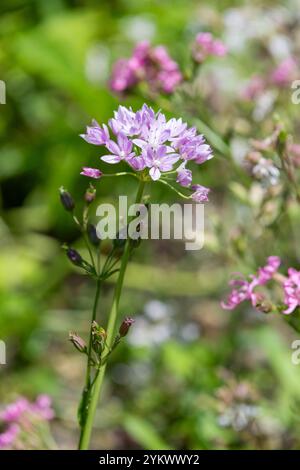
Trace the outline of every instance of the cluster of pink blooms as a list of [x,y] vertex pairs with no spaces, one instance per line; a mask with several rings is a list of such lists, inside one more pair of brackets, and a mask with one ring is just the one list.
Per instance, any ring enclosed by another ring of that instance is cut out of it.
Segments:
[[0,420],[6,427],[4,431],[0,434],[0,449],[5,449],[19,446],[17,442],[21,435],[22,431],[28,433],[29,430],[34,427],[37,422],[49,421],[55,416],[51,404],[51,399],[46,395],[39,395],[34,403],[30,403],[27,399],[22,397],[7,406],[0,414]]
[[268,78],[257,75],[252,76],[252,77],[242,92],[242,98],[246,100],[253,100],[260,96],[269,86],[273,86],[281,88],[290,85],[291,83],[297,76],[298,67],[295,58],[290,57],[283,60],[270,74]]
[[168,94],[173,92],[182,80],[182,75],[177,64],[169,55],[165,47],[163,46],[152,47],[146,40],[137,44],[130,59],[119,59],[114,65],[110,82],[110,87],[113,92],[120,93],[124,93],[132,88],[140,82],[147,82],[152,91],[160,91]]
[[[257,307],[264,299],[263,295],[259,292],[255,291],[256,287],[265,285],[269,281],[272,279],[277,272],[281,262],[280,258],[276,256],[270,256],[267,260],[267,264],[263,267],[258,269],[257,273],[246,278],[242,274],[238,273],[236,278],[232,279],[228,284],[233,288],[226,301],[220,302],[223,309],[232,310],[245,300],[250,300],[254,308]],[[300,304],[300,272],[292,268],[289,268],[287,277],[280,275],[278,277],[284,291],[284,303],[286,307],[283,311],[284,314],[291,314]]]
[[[162,112],[155,113],[153,109],[144,104],[142,108],[136,112],[121,105],[107,125],[101,127],[96,121],[92,121],[92,126],[88,127],[86,133],[80,136],[90,144],[104,146],[109,152],[101,157],[102,161],[111,164],[116,164],[122,161],[126,162],[135,172],[145,171],[154,182],[164,177],[164,173],[176,175],[176,181],[179,185],[188,188],[192,191],[191,198],[198,202],[204,202],[208,200],[209,189],[200,185],[192,185],[192,171],[186,167],[190,161],[201,164],[212,158],[212,149],[206,142],[204,136],[197,134],[195,127],[190,128],[180,119],[173,118],[168,121]],[[92,178],[100,178],[103,174],[99,169],[84,167],[81,174]],[[116,138],[112,141],[111,134]]]
[[227,48],[222,41],[213,37],[211,33],[207,32],[202,32],[197,35],[192,48],[192,53],[193,57],[196,62],[201,63],[209,56],[215,56],[222,57],[227,54]]
[[283,313],[289,314],[293,312],[300,304],[300,271],[297,271],[293,268],[288,268],[288,277],[283,283],[284,291],[285,295],[284,302],[288,307]]

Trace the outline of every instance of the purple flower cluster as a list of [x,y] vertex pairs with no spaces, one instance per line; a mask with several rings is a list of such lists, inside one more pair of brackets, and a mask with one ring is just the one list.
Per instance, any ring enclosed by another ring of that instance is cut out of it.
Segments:
[[182,80],[182,75],[177,64],[169,55],[165,47],[163,46],[152,47],[146,40],[137,44],[130,59],[119,59],[114,65],[110,82],[110,87],[113,92],[119,93],[123,93],[131,89],[139,83],[144,81],[150,86],[151,90],[163,92],[168,94],[173,93]]
[[264,285],[270,280],[277,271],[281,263],[280,257],[274,256],[270,256],[267,260],[267,264],[263,267],[258,269],[257,273],[249,276],[249,280],[245,278],[241,273],[237,273],[238,277],[230,281],[229,285],[233,288],[226,302],[221,302],[222,309],[232,310],[245,300],[250,300],[253,306],[256,307],[257,303],[261,300],[261,294],[253,291],[258,286]]
[[34,403],[30,403],[27,399],[22,397],[18,399],[13,403],[9,404],[0,414],[0,419],[6,426],[5,430],[0,435],[0,448],[9,448],[13,447],[22,430],[26,430],[37,421],[46,421],[50,420],[55,416],[51,404],[51,400],[49,396],[45,395],[39,395]]
[[[87,127],[87,133],[80,136],[89,143],[103,146],[110,152],[100,157],[105,163],[116,164],[122,161],[126,162],[134,171],[139,172],[143,171],[151,179],[155,181],[160,179],[164,173],[174,173],[177,177],[176,181],[183,187],[189,187],[193,192],[192,199],[198,202],[207,201],[209,189],[199,185],[191,186],[192,180],[192,171],[186,168],[187,164],[191,161],[197,164],[201,164],[212,158],[212,149],[206,142],[203,135],[198,135],[195,128],[190,128],[180,119],[173,118],[168,121],[162,112],[155,113],[153,109],[144,104],[142,108],[136,112],[121,105],[108,123],[109,129],[105,124],[101,127],[96,121],[92,121],[92,126]],[[99,178],[103,175],[99,169],[85,167],[81,174],[94,178]],[[173,165],[179,163],[177,168]],[[114,136],[114,141],[110,134]]]
[[214,38],[211,33],[207,32],[202,32],[197,35],[194,42],[192,49],[193,58],[196,62],[201,63],[209,56],[215,56],[222,57],[227,54],[227,49],[223,42],[219,40]]

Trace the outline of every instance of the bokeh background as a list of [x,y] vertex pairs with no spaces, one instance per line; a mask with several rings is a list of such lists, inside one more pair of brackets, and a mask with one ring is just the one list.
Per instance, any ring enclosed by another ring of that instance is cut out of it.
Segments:
[[[67,261],[61,246],[65,241],[81,249],[78,231],[59,203],[58,188],[63,185],[71,192],[80,209],[88,180],[78,174],[83,165],[98,166],[99,148],[87,145],[79,136],[92,118],[106,123],[120,102],[106,87],[112,63],[121,56],[129,56],[136,41],[147,39],[156,44],[164,44],[183,68],[189,53],[189,44],[199,30],[210,30],[221,36],[232,50],[227,58],[204,69],[191,110],[221,133],[238,157],[248,137],[261,137],[271,129],[269,120],[251,122],[249,109],[237,104],[236,88],[255,71],[267,68],[273,55],[266,51],[274,37],[296,40],[299,20],[298,2],[255,1],[103,0],[2,0],[0,8],[0,79],[6,82],[6,105],[0,105],[0,182],[0,338],[7,344],[7,365],[0,367],[0,403],[5,404],[22,394],[32,399],[40,393],[48,393],[53,398],[56,416],[52,424],[53,435],[60,448],[75,448],[78,437],[76,411],[83,383],[85,362],[68,341],[68,330],[75,330],[84,336],[87,331],[94,285]],[[211,203],[205,207],[206,239],[205,248],[198,252],[185,252],[183,243],[166,241],[144,241],[130,265],[121,302],[121,311],[137,318],[131,334],[111,358],[92,443],[93,448],[199,449],[300,448],[300,368],[291,363],[291,342],[298,337],[280,317],[259,314],[246,305],[233,313],[220,309],[220,301],[227,292],[227,280],[231,271],[251,272],[272,253],[288,257],[292,247],[297,260],[297,216],[293,227],[284,223],[275,232],[257,231],[245,187],[249,188],[248,176],[216,150],[216,158],[198,170],[199,182],[212,188]],[[97,182],[97,202],[116,202],[119,194],[133,194],[135,186],[131,179],[112,181]],[[285,95],[279,95],[280,115],[293,119],[292,130],[299,130],[295,109]],[[113,283],[105,285],[99,311],[104,326],[113,288]],[[156,202],[174,200],[174,195],[156,185],[150,192]],[[136,95],[122,102],[137,108],[145,100]],[[178,112],[187,115],[187,101],[178,99]],[[211,73],[216,87],[213,94],[206,79]]]

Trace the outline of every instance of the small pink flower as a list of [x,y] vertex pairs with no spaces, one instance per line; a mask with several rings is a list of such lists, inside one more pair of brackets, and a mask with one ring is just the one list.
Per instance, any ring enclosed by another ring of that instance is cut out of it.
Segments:
[[117,143],[111,140],[107,141],[106,148],[112,153],[107,155],[102,156],[101,159],[107,163],[114,164],[118,163],[122,160],[132,158],[136,153],[132,152],[133,144],[131,140],[126,137],[123,133],[119,133],[117,137]]
[[80,137],[81,137],[87,142],[94,145],[103,145],[110,139],[109,132],[108,128],[104,123],[102,128],[99,124],[98,124],[96,120],[92,120],[92,126],[87,126],[87,129],[86,134],[81,134]]
[[260,76],[259,75],[255,75],[250,78],[250,80],[245,87],[241,92],[241,98],[247,101],[251,101],[256,99],[258,97],[264,92],[266,88],[266,84],[264,79]]
[[223,42],[217,39],[214,39],[211,33],[207,32],[202,32],[197,35],[195,41],[193,45],[193,57],[196,62],[201,63],[209,56],[215,56],[222,57],[227,54],[227,49]]
[[15,422],[19,420],[24,413],[30,409],[30,404],[27,399],[23,398],[18,398],[15,402],[10,404],[4,409],[0,415],[0,419],[6,422]]
[[91,178],[98,179],[102,176],[103,173],[98,169],[87,167],[83,167],[81,172],[80,174]]
[[8,426],[8,427],[4,432],[0,434],[0,449],[3,449],[11,447],[14,443],[18,434],[19,434],[20,430],[19,426],[13,423]]
[[295,77],[296,79],[297,69],[297,64],[294,58],[289,57],[280,63],[271,74],[271,82],[276,85],[280,87],[287,86]]
[[277,271],[281,263],[281,259],[277,256],[269,256],[267,260],[267,264],[263,267],[258,269],[258,274],[256,277],[257,281],[259,285],[263,285],[270,280]]
[[136,45],[132,55],[129,59],[121,59],[116,62],[113,68],[112,75],[110,81],[110,88],[117,93],[123,93],[131,89],[139,83],[143,81],[147,82],[151,89],[155,91],[162,91],[165,93],[173,93],[182,80],[182,75],[177,64],[169,55],[165,47],[163,46],[152,47],[147,41],[142,41]]
[[229,284],[233,289],[228,297],[227,302],[221,302],[222,308],[230,310],[234,309],[238,305],[242,302],[246,300],[250,300],[253,306],[256,307],[258,301],[262,299],[262,295],[259,293],[255,293],[254,290],[257,286],[261,285],[265,285],[273,276],[277,271],[281,263],[280,257],[275,256],[271,256],[267,258],[267,263],[263,268],[258,268],[258,273],[249,275],[249,281],[239,274],[240,278],[231,280]]
[[181,186],[186,187],[190,186],[190,185],[192,181],[192,174],[191,170],[187,169],[183,166],[183,167],[180,166],[177,171],[177,177],[176,182],[180,184]]
[[207,202],[209,201],[208,196],[210,189],[204,186],[197,184],[198,185],[193,185],[191,188],[194,192],[191,197],[195,202],[204,203],[202,202]]
[[31,405],[31,411],[35,413],[41,418],[47,420],[47,421],[53,419],[54,415],[54,412],[52,408],[52,402],[51,398],[47,395],[39,395],[37,398],[35,403]]
[[282,312],[288,314],[292,313],[300,304],[300,271],[297,271],[293,268],[289,268],[288,273],[288,280],[284,281],[283,285],[285,296],[284,301],[288,308]]
[[239,277],[235,279],[230,280],[229,286],[233,288],[231,292],[228,297],[226,302],[222,301],[221,306],[222,308],[228,310],[232,310],[238,306],[241,303],[246,300],[252,300],[252,303],[255,302],[255,297],[253,293],[253,284],[245,279],[240,273],[236,273]]

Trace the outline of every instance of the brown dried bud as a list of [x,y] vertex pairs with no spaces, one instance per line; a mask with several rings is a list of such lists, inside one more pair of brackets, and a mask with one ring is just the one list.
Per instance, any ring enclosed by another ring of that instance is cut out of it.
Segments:
[[135,321],[134,319],[130,317],[126,317],[123,321],[119,329],[119,334],[121,337],[125,337],[127,335],[129,330],[131,326]]

